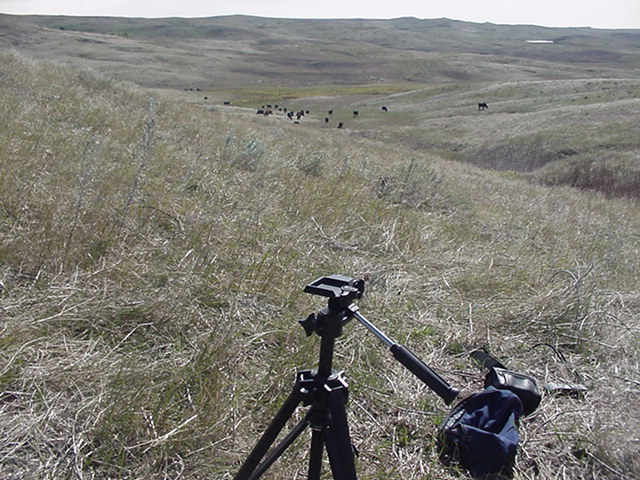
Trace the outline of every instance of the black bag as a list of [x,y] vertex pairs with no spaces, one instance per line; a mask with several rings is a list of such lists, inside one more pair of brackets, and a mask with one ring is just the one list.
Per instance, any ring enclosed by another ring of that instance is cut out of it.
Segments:
[[534,378],[528,375],[508,370],[499,360],[492,356],[484,348],[475,351],[471,353],[471,357],[479,363],[483,368],[487,369],[484,385],[485,387],[492,386],[496,388],[509,390],[516,394],[520,399],[523,405],[524,411],[524,415],[528,415],[535,411],[539,405],[541,400],[541,395]]
[[519,434],[517,428],[519,418],[523,410],[522,403],[516,394],[508,390],[501,390],[490,386],[484,390],[468,397],[454,407],[438,432],[438,445],[440,449],[440,461],[447,466],[460,466],[475,478],[495,475],[511,477],[519,440]]
[[492,386],[498,389],[505,389],[513,392],[519,397],[522,403],[524,415],[528,415],[535,411],[540,403],[541,399],[541,395],[537,387],[535,379],[531,376],[498,367],[492,367],[485,376],[485,387]]

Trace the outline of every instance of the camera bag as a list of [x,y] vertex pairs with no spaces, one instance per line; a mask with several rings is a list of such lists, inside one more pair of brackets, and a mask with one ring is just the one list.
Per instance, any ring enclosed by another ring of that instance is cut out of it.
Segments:
[[474,477],[482,477],[489,475],[511,476],[519,442],[518,424],[519,418],[523,411],[522,403],[517,395],[509,390],[498,389],[490,386],[482,391],[471,395],[456,405],[441,426],[437,436],[440,460],[444,465],[462,468]]
[[491,386],[500,389],[508,390],[516,394],[522,402],[524,415],[528,415],[536,410],[541,400],[541,396],[534,378],[528,375],[508,370],[505,368],[495,367],[490,368],[485,377],[485,387]]

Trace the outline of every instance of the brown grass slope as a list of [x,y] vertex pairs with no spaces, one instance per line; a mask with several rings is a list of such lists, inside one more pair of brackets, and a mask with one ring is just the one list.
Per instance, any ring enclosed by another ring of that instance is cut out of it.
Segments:
[[[481,389],[481,375],[467,354],[484,345],[515,369],[535,375],[539,382],[583,383],[589,391],[580,397],[546,394],[538,411],[521,423],[522,438],[515,479],[628,479],[640,477],[638,446],[640,291],[637,274],[640,268],[640,209],[636,201],[561,187],[548,187],[368,138],[356,129],[338,130],[248,115],[241,109],[210,108],[172,100],[94,72],[2,54],[0,65],[0,357],[0,477],[9,479],[36,478],[230,478],[288,392],[296,369],[313,367],[317,361],[318,338],[306,338],[296,321],[324,305],[322,300],[302,293],[302,286],[321,275],[341,273],[367,279],[367,293],[359,304],[364,315],[411,349],[465,394]],[[449,409],[393,360],[374,337],[352,321],[336,346],[336,367],[346,369],[352,391],[348,408],[353,439],[360,451],[357,467],[360,479],[458,478],[438,463],[434,443],[435,427]],[[268,478],[303,478],[308,438],[303,436],[271,470]]]

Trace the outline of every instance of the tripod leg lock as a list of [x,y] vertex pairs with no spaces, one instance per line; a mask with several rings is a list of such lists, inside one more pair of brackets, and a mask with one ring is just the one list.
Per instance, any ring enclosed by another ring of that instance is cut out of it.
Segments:
[[348,385],[345,379],[342,371],[337,372],[333,372],[329,378],[325,379],[318,378],[316,370],[303,370],[298,372],[297,388],[304,406],[308,406],[312,405],[318,408],[322,407],[326,408],[327,396],[334,391],[341,390],[344,396],[344,403],[346,404],[348,400]]

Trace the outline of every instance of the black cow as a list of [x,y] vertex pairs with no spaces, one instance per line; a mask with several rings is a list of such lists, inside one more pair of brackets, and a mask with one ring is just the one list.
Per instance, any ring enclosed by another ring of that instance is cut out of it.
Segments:
[[478,104],[478,111],[484,110],[489,108],[487,104],[487,103],[482,102]]
[[387,112],[388,110],[386,106],[382,106],[381,109],[382,111]]
[[355,109],[353,112],[353,116],[356,117],[359,115],[359,111],[355,111]]
[[343,122],[339,122],[337,126],[338,129],[342,129],[344,125]]

